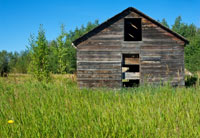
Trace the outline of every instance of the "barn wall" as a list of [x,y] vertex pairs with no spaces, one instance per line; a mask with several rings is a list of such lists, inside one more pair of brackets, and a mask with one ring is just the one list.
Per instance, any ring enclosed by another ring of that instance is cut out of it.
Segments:
[[121,30],[117,30],[117,24],[115,24],[105,29],[96,35],[90,38],[79,45],[78,44],[77,51],[77,71],[78,83],[80,87],[121,87],[121,40],[119,37],[118,33]]
[[124,40],[124,19],[122,18],[103,30],[99,32],[95,35],[91,37],[77,46],[77,69],[78,83],[80,87],[96,87],[100,86],[113,87],[122,87],[121,78],[121,68],[122,54],[131,53],[140,53],[140,67],[141,77],[140,81],[142,85],[144,82],[151,83],[170,82],[175,85],[184,85],[184,43],[169,33],[158,26],[136,14],[132,12],[124,18],[138,17],[142,18],[142,41],[128,42]]

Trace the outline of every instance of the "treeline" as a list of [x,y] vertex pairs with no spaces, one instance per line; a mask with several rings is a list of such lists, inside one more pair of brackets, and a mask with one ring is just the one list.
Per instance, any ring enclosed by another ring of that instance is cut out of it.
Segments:
[[167,27],[171,29],[181,35],[188,39],[191,42],[185,48],[185,68],[194,73],[195,72],[200,71],[200,28],[199,28],[193,24],[187,24],[183,22],[181,16],[180,16],[176,18],[174,24],[170,27],[165,19],[159,22],[161,23]]
[[[0,68],[1,76],[5,75],[9,72],[14,73],[33,73],[42,80],[42,76],[48,75],[50,73],[58,74],[69,73],[74,73],[76,70],[76,49],[72,45],[72,41],[76,39],[91,30],[95,27],[99,25],[98,20],[94,22],[90,22],[85,26],[82,25],[80,28],[77,28],[73,31],[66,32],[64,25],[61,25],[61,31],[59,35],[56,40],[46,41],[45,31],[41,25],[37,35],[38,36],[31,35],[29,39],[29,45],[25,51],[19,52],[14,52],[0,51]],[[180,16],[175,19],[174,24],[170,27],[165,19],[159,22],[181,35],[185,37],[190,41],[189,45],[185,47],[185,66],[189,71],[193,72],[200,71],[200,28],[199,28],[193,24],[187,24],[183,22]],[[39,73],[43,72],[43,74]]]
[[43,76],[39,73],[44,73],[42,69],[47,71],[46,75],[50,72],[55,74],[60,73],[58,74],[69,73],[74,73],[76,70],[76,50],[72,45],[72,41],[73,41],[91,30],[95,27],[99,25],[98,20],[94,21],[96,22],[88,22],[86,26],[82,25],[79,29],[78,26],[73,32],[72,30],[68,32],[65,31],[65,26],[61,24],[61,31],[59,36],[54,40],[48,41],[46,40],[45,31],[42,25],[40,27],[37,36],[31,35],[29,39],[29,45],[28,45],[26,50],[19,52],[8,52],[4,50],[0,52],[0,68],[1,76],[6,76],[7,73],[32,73],[36,75]]

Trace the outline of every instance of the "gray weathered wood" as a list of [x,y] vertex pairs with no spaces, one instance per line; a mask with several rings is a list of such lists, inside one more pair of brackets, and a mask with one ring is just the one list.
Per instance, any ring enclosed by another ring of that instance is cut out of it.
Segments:
[[[182,40],[178,39],[175,36],[151,21],[143,17],[136,13],[132,12],[123,18],[118,20],[88,39],[81,43],[77,47],[77,76],[78,84],[81,88],[84,87],[105,87],[118,88],[122,86],[122,54],[140,54],[140,75],[136,77],[133,73],[127,73],[126,78],[133,79],[140,79],[141,84],[148,82],[148,83],[157,84],[169,82],[174,85],[184,85],[184,44]],[[136,18],[142,18],[142,41],[124,41],[124,18]]]

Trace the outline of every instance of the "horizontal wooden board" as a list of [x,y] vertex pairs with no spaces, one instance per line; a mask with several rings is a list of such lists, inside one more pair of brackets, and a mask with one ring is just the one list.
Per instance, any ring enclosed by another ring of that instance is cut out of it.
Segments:
[[161,61],[161,56],[141,56],[140,60],[143,61]]
[[179,50],[173,51],[148,51],[144,50],[146,51],[142,50],[141,49],[140,54],[147,55],[157,54],[166,55],[183,55],[184,53],[184,51],[177,51]]
[[163,76],[164,75],[165,76],[169,76],[173,75],[177,76],[180,75],[184,75],[184,73],[177,70],[162,70],[156,69],[158,70],[154,70],[150,69],[152,70],[146,70],[141,72],[141,76],[147,75],[160,76],[160,75]]
[[101,79],[99,78],[107,80],[105,79],[117,79],[115,80],[121,79],[121,73],[117,73],[113,74],[115,73],[105,74],[100,74],[96,73],[92,74],[88,74],[84,73],[85,74],[81,73],[78,73],[77,75],[79,79],[84,78],[88,78]]
[[98,62],[105,61],[119,61],[117,62],[121,61],[121,58],[77,58],[77,60],[81,62],[82,61],[100,61]]
[[105,78],[94,78],[96,77],[92,78],[79,78],[78,76],[77,80],[79,81],[86,80],[121,80],[121,77],[107,78],[109,77]]
[[122,84],[121,80],[103,80],[105,81],[99,80],[80,80],[82,81],[78,81],[79,88],[80,87],[82,88],[87,87],[91,88],[100,87],[106,87],[115,88],[119,88],[123,85]]
[[142,81],[145,82],[145,81],[149,83],[150,82],[178,82],[176,83],[184,81],[182,78],[175,77],[177,78],[160,78],[146,79]]
[[109,69],[105,70],[99,69],[93,69],[87,70],[83,69],[85,70],[77,70],[77,74],[121,74],[121,70],[117,69]]
[[140,50],[131,48],[123,48],[121,51],[122,53],[127,54],[139,54],[140,52]]
[[109,46],[121,46],[121,40],[108,40],[110,41],[102,40],[88,40],[84,42],[79,45],[78,44],[78,49],[85,46],[102,46],[100,45]]
[[77,62],[78,65],[90,65],[88,66],[93,65],[121,65],[121,62],[117,61],[119,62],[111,62],[113,61],[109,62],[105,61],[107,62],[95,62],[91,61],[93,62]]
[[112,52],[108,51],[78,51],[77,54],[80,55],[100,55],[104,54],[105,55],[121,55],[121,53],[113,51]]
[[140,79],[140,73],[138,72],[132,73],[134,72],[125,72],[124,74],[123,72],[123,77],[121,78],[128,80],[136,80]]
[[174,48],[168,49],[163,49],[165,48],[161,49],[141,49],[142,52],[154,53],[158,53],[159,52],[163,54],[164,53],[168,54],[170,52],[174,52],[172,53],[179,52],[184,53],[184,50],[180,49],[172,49]]
[[125,60],[125,63],[123,64],[128,65],[136,65],[140,63],[140,62],[139,58],[129,57],[127,57],[123,60]]
[[146,84],[147,83],[151,85],[158,85],[169,84],[173,86],[184,86],[185,84],[184,80],[180,80],[182,81],[163,81],[165,82],[161,81],[140,81],[141,84]]
[[167,69],[172,70],[182,69],[183,67],[184,66],[180,64],[176,66],[172,65],[166,65],[160,64],[162,65],[154,66],[150,65],[146,66],[141,65],[141,69],[144,70],[149,70],[153,69],[154,70],[159,70],[157,69],[163,70]]
[[78,65],[77,67],[78,71],[80,69],[121,69],[121,62],[78,62],[77,65]]
[[80,47],[78,51],[85,50],[86,49],[92,51],[97,49],[101,50],[99,49],[105,49],[105,51],[109,49],[110,49],[114,50],[112,49],[118,50],[116,49],[121,49],[121,48],[120,44],[119,46],[113,45],[109,45],[104,44],[97,46],[93,45],[89,45]]
[[176,44],[174,45],[155,45],[157,44],[153,45],[149,44],[150,45],[147,44],[145,44],[141,46],[140,49],[143,50],[151,50],[155,49],[156,51],[156,49],[161,50],[168,50],[179,49],[183,49],[183,47]]
[[117,58],[115,59],[120,58],[121,58],[121,54],[119,55],[120,54],[114,55],[110,55],[106,54],[108,55],[104,54],[81,54],[77,56],[79,57],[77,58]]

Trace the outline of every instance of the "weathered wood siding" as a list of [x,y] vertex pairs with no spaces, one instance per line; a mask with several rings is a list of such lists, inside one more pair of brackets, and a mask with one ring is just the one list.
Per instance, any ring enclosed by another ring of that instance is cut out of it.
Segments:
[[[142,17],[137,14],[133,12],[123,18],[118,20],[109,26],[88,39],[77,46],[77,71],[78,83],[80,87],[121,87],[122,85],[121,78],[122,80],[122,71],[121,66],[122,58],[122,54],[130,54],[134,53],[136,54],[140,53],[140,83],[142,84],[146,82],[149,83],[153,83],[170,82],[174,85],[184,85],[184,42],[178,39],[170,33],[164,30],[150,21]],[[133,42],[129,41],[124,41],[124,18],[135,18],[142,18],[142,41],[137,41]]]

